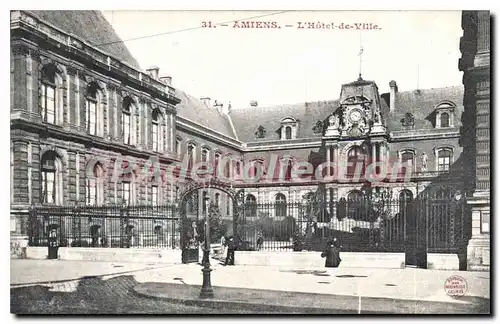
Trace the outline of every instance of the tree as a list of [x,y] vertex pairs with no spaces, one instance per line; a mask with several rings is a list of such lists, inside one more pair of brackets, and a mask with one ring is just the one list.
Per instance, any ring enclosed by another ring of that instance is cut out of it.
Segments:
[[[221,236],[225,235],[225,226],[221,219],[221,214],[218,206],[213,203],[211,203],[209,207],[208,212],[210,228],[210,243],[218,241]],[[205,218],[203,217],[202,219],[198,220],[197,229],[199,236],[199,241],[204,243],[205,237]]]

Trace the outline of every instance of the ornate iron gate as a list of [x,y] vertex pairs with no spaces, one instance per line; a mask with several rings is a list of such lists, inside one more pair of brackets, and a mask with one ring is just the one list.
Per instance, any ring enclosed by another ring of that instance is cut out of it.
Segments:
[[248,249],[273,250],[298,250],[321,251],[329,238],[337,237],[343,246],[342,251],[359,252],[394,252],[405,253],[407,265],[425,267],[427,253],[454,253],[463,254],[470,236],[470,217],[463,195],[452,189],[439,189],[431,188],[415,196],[410,190],[402,190],[396,195],[389,191],[372,194],[352,191],[348,196],[337,201],[328,201],[306,197],[302,201],[289,203],[281,201],[270,203],[257,203],[252,200],[241,203],[238,222],[242,239],[248,241],[255,241],[260,237],[262,243]]

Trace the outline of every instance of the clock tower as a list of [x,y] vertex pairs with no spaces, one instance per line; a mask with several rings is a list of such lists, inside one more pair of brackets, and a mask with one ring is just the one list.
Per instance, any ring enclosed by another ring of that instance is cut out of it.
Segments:
[[388,152],[387,147],[387,130],[384,121],[384,115],[383,111],[387,111],[388,107],[382,107],[378,88],[374,81],[363,80],[360,76],[356,81],[342,85],[339,101],[337,106],[329,117],[327,127],[323,137],[323,146],[326,153],[325,161],[341,165],[356,153],[363,157],[365,166],[373,162],[386,160]]

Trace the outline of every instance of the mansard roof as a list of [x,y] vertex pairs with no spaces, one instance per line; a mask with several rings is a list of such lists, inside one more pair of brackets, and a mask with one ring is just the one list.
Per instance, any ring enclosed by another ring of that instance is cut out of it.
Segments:
[[[252,107],[232,110],[230,116],[239,139],[244,142],[260,142],[275,141],[280,139],[279,129],[281,125],[281,120],[286,117],[293,117],[298,121],[297,135],[296,139],[312,138],[316,137],[321,138],[321,134],[315,133],[313,129],[318,121],[326,121],[329,115],[339,107],[339,100],[331,100],[329,101],[322,101],[262,107]],[[455,106],[455,125],[459,125],[463,106],[463,87],[459,86],[405,91],[396,93],[395,107],[394,111],[390,111],[390,93],[384,93],[379,96],[376,84],[372,81],[359,80],[343,85],[344,98],[356,95],[363,92],[367,98],[372,96],[374,101],[379,97],[381,113],[389,131],[405,130],[401,121],[408,112],[414,116],[415,122],[414,130],[428,130],[434,128],[433,114],[437,105],[443,101],[452,102]],[[266,136],[262,138],[257,138],[255,133],[260,125],[266,129]]]
[[[460,125],[461,121],[461,115],[463,111],[463,98],[464,94],[463,85],[459,86],[454,86],[441,88],[437,88],[413,90],[401,92],[397,92],[395,98],[395,107],[394,111],[389,111],[386,115],[386,124],[389,131],[398,131],[404,129],[401,121],[404,117],[406,113],[411,113],[415,121],[414,130],[426,130],[433,129],[435,120],[434,113],[437,105],[443,102],[454,104],[455,121],[455,125]],[[389,106],[390,94],[386,93],[381,95],[383,101]]]
[[140,65],[127,48],[113,28],[101,12],[97,11],[83,10],[44,10],[42,11],[33,10],[28,11],[41,19],[69,33],[73,34],[77,37],[83,39],[91,45],[95,46],[115,57],[127,63],[136,69],[140,69]]
[[224,114],[221,110],[215,107],[211,107],[200,100],[179,89],[176,89],[176,95],[181,101],[177,106],[177,115],[191,121],[202,125],[232,138],[236,138],[231,126],[231,123],[228,115]]

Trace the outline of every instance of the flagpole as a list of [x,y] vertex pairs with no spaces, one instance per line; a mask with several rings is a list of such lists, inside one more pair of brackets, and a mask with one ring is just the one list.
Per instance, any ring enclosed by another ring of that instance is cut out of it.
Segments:
[[363,52],[362,39],[362,34],[360,31],[360,50],[358,55],[359,57],[359,79],[361,79],[362,73],[362,56]]

